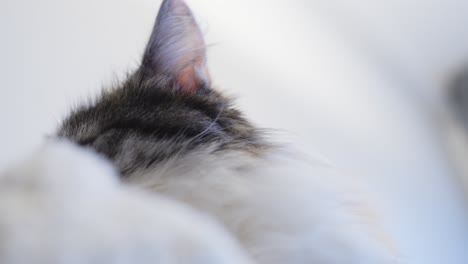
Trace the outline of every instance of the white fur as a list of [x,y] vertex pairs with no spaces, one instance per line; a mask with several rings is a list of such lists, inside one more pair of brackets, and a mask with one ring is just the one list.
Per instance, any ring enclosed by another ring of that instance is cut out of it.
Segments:
[[0,174],[0,263],[5,264],[42,263],[46,264],[111,263],[128,264],[139,263],[216,264],[220,263],[235,264],[251,263],[229,234],[209,219],[176,202],[122,186],[117,181],[113,170],[107,163],[93,154],[63,142],[49,142],[29,159],[6,172]]
[[[0,175],[0,264],[42,263],[192,263],[199,264],[230,263],[234,264],[251,263],[233,239],[212,221],[177,202],[119,185],[112,168],[104,161],[94,155],[63,142],[49,143],[28,160]],[[335,173],[333,169],[321,163],[293,158],[288,155],[273,155],[260,160],[240,152],[227,152],[213,156],[208,148],[169,161],[155,169],[139,172],[128,180],[133,184],[154,190],[158,193],[183,202],[220,220],[237,238],[246,250],[258,263],[376,264],[400,263],[398,253],[385,233],[378,225],[374,215],[349,179]]]
[[336,264],[380,264],[401,263],[396,249],[379,224],[374,213],[366,204],[366,200],[351,183],[355,179],[347,179],[328,166],[320,163],[296,158],[289,155],[277,153],[262,160],[244,153],[235,151],[213,154],[210,147],[182,157],[177,157],[154,169],[139,172],[129,178],[129,182],[138,186],[150,189],[188,204],[219,219],[241,242],[252,257],[262,264],[299,263]]

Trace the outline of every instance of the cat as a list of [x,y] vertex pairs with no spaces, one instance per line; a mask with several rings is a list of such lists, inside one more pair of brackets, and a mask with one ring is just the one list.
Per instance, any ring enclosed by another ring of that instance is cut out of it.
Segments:
[[184,205],[155,194],[151,195],[121,184],[114,169],[109,162],[91,151],[79,147],[68,142],[51,140],[47,142],[23,161],[0,174],[0,264],[74,264],[132,263],[189,264],[249,264],[253,263],[234,239],[223,228],[207,217]]
[[187,4],[181,0],[165,0],[162,4],[139,68],[117,87],[103,91],[99,98],[72,111],[58,129],[57,136],[92,149],[108,158],[118,170],[122,181],[143,190],[153,192],[186,204],[217,219],[240,243],[256,263],[266,264],[287,263],[355,264],[402,263],[399,253],[385,229],[380,226],[366,200],[353,186],[353,180],[340,175],[330,166],[294,154],[285,147],[271,142],[262,130],[251,124],[235,106],[233,100],[225,96],[213,87],[207,65],[206,47],[202,33]]

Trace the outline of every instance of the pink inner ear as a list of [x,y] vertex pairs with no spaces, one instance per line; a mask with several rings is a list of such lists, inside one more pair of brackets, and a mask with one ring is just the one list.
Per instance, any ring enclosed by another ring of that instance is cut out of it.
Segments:
[[206,67],[203,62],[199,62],[190,65],[185,68],[178,74],[176,79],[177,83],[182,91],[190,94],[194,93],[205,84],[209,84],[209,76]]

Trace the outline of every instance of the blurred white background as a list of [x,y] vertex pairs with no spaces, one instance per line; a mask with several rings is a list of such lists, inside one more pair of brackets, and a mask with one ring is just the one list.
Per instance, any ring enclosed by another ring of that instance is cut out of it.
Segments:
[[[286,131],[304,149],[320,153],[353,177],[361,177],[367,182],[384,214],[384,219],[395,234],[410,264],[468,264],[468,217],[460,177],[445,141],[444,89],[456,69],[468,61],[468,1],[456,0],[250,0],[223,1],[219,0],[187,0],[197,16],[210,44],[209,63],[214,81],[221,89],[239,97],[238,103],[257,124]],[[0,111],[1,133],[0,168],[23,156],[42,140],[45,135],[53,132],[57,123],[75,103],[97,93],[101,86],[111,84],[137,66],[161,0],[0,0]]]

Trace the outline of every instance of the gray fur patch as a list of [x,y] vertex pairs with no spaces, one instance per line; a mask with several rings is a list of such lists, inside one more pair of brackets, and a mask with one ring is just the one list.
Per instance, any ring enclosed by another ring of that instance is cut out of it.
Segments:
[[172,86],[176,85],[163,77],[148,77],[139,70],[120,86],[104,92],[98,100],[75,110],[65,119],[58,132],[59,136],[68,138],[80,145],[91,147],[113,160],[124,176],[140,168],[152,166],[176,155],[181,155],[207,145],[216,146],[212,151],[235,150],[242,150],[255,155],[259,154],[269,146],[263,140],[260,132],[249,123],[232,105],[232,101],[209,87],[204,87],[193,94],[178,93]]

